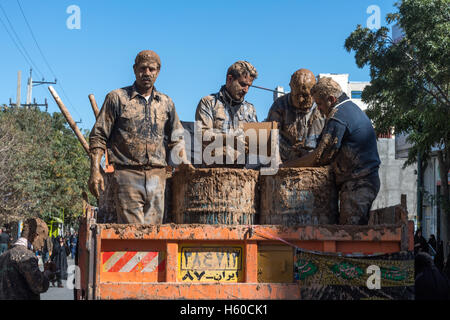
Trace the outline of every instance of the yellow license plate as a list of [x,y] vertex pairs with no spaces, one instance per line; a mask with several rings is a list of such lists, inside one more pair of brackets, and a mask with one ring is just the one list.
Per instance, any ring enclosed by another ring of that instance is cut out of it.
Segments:
[[179,257],[178,280],[184,282],[243,282],[243,246],[233,246],[213,245],[201,246],[180,246]]

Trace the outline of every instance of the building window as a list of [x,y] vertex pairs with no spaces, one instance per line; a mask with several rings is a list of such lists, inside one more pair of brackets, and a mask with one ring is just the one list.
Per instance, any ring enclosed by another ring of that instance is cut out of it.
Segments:
[[361,99],[362,91],[351,91],[351,98],[354,99]]

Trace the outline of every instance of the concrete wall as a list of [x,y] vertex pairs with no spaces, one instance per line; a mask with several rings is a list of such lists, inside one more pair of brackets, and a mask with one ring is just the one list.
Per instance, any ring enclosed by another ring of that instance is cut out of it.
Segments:
[[417,212],[417,176],[414,172],[416,168],[415,166],[410,166],[402,170],[404,160],[395,160],[395,139],[386,139],[380,138],[377,142],[378,150],[381,162],[379,173],[381,185],[379,193],[372,206],[372,210],[395,205],[400,204],[401,198],[401,194],[407,194],[407,207],[409,220],[415,220]]

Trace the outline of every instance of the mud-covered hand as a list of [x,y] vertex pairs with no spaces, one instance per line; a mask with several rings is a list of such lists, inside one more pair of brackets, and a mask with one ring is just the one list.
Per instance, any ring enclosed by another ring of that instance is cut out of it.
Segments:
[[99,197],[100,191],[104,191],[104,180],[100,172],[98,171],[94,171],[96,172],[91,172],[91,174],[89,180],[89,189],[92,194],[97,198]]
[[100,191],[104,191],[105,187],[104,186],[104,180],[102,175],[100,171],[100,162],[103,154],[103,150],[96,148],[91,153],[91,171],[88,186],[89,184],[89,189],[92,194],[97,198],[99,197]]
[[182,171],[195,172],[195,167],[190,163],[181,163],[176,169],[176,171]]

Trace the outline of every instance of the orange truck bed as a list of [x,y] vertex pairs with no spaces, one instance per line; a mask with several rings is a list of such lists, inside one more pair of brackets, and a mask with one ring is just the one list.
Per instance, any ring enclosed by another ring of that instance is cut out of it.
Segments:
[[304,226],[291,228],[275,225],[203,225],[195,224],[179,225],[175,224],[153,225],[115,224],[99,224],[95,222],[93,208],[88,206],[80,225],[78,263],[80,270],[80,286],[76,291],[77,299],[254,299],[301,299],[299,285],[294,279],[294,260],[295,247],[314,251],[361,254],[392,253],[405,250],[413,250],[413,221],[404,221],[395,225],[363,226],[344,226],[340,225]]

